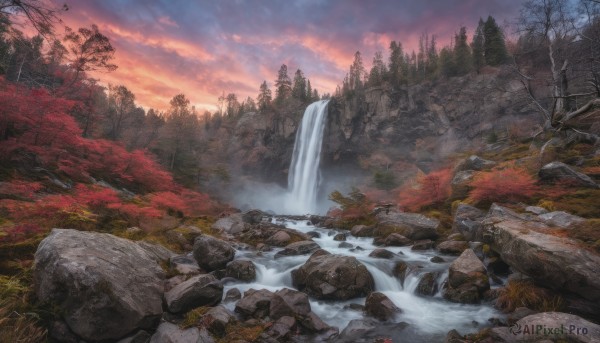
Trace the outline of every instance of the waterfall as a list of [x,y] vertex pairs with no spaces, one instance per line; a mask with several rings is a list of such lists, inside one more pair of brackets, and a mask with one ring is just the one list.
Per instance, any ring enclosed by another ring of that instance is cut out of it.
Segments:
[[326,113],[328,100],[322,100],[310,104],[305,110],[301,124],[298,129],[296,136],[292,160],[289,171],[288,180],[288,192],[286,202],[286,208],[289,214],[299,214],[316,213],[316,204],[319,181],[319,170],[320,158],[323,136],[326,120]]

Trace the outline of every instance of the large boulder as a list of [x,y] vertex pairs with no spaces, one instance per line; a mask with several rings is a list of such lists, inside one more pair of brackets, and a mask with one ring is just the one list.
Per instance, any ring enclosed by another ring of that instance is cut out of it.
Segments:
[[401,312],[401,309],[396,306],[387,296],[382,293],[378,292],[371,292],[367,297],[365,302],[365,306],[364,310],[366,314],[377,319],[381,321],[385,321],[393,319],[397,314]]
[[271,319],[278,319],[285,316],[290,316],[295,318],[299,318],[307,316],[311,312],[311,308],[308,297],[305,293],[290,289],[285,288],[275,292],[271,299],[269,311]]
[[491,248],[499,254],[503,260],[515,270],[532,277],[536,282],[550,288],[575,294],[593,303],[600,303],[600,256],[588,250],[584,249],[576,242],[568,238],[555,236],[548,233],[549,227],[538,222],[509,219],[497,222],[491,222],[485,225],[485,231]]
[[411,240],[434,239],[438,237],[436,230],[439,226],[439,221],[420,214],[401,212],[397,210],[391,210],[387,212],[384,211],[380,212],[376,215],[377,222],[376,232],[391,231],[395,232]]
[[245,260],[235,260],[228,263],[226,267],[225,275],[242,281],[249,282],[256,280],[256,268],[253,262]]
[[455,198],[461,198],[467,196],[467,194],[471,189],[470,185],[474,178],[475,171],[471,170],[463,170],[465,171],[460,171],[455,174],[451,181],[452,196]]
[[320,299],[345,300],[368,295],[374,288],[374,281],[372,276],[365,266],[353,257],[347,256],[335,255],[323,250],[318,250],[308,259],[306,263],[299,268],[292,271],[292,282],[295,287],[313,297]]
[[484,212],[472,206],[462,203],[460,203],[457,208],[454,217],[452,231],[461,233],[468,241],[481,240],[481,221],[485,216]]
[[450,265],[447,286],[443,296],[450,301],[464,303],[478,303],[482,298],[484,292],[490,289],[489,281],[484,264],[479,259],[471,249],[467,249]]
[[306,255],[311,253],[319,249],[320,247],[316,242],[312,241],[298,241],[300,242],[295,242],[288,245],[282,250],[275,254],[274,258],[284,257],[285,256]]
[[556,161],[545,165],[541,168],[538,174],[542,181],[560,181],[570,183],[581,187],[596,188],[600,188],[600,186],[588,176],[582,173],[576,171],[569,166],[561,162],[556,162]]
[[255,318],[260,319],[269,315],[271,300],[273,296],[273,292],[265,289],[256,290],[254,289],[250,289],[244,293],[244,297],[235,304],[235,312],[241,314],[245,318]]
[[555,342],[589,343],[596,342],[600,342],[600,325],[588,321],[575,315],[559,312],[544,312],[527,316],[519,320],[510,327],[497,327],[490,330],[490,337],[495,342]]
[[263,217],[267,216],[267,214],[259,210],[255,209],[251,210],[249,210],[245,212],[241,215],[243,222],[250,224],[258,224],[262,222]]
[[165,294],[166,303],[169,311],[173,313],[179,313],[186,312],[194,308],[202,306],[211,306],[220,302],[223,295],[223,286],[220,281],[210,274],[204,274],[193,277],[182,283],[176,286]]
[[581,217],[573,215],[563,211],[555,211],[553,212],[545,213],[538,216],[538,218],[548,225],[553,226],[557,226],[563,228],[568,228],[572,225],[585,221],[585,219]]
[[214,231],[215,230],[219,232],[224,232],[230,234],[236,234],[244,231],[245,227],[243,218],[243,214],[237,213],[229,216],[218,219],[211,227]]
[[464,241],[444,241],[437,246],[437,250],[441,253],[443,254],[454,255],[459,255],[464,251],[469,248],[469,246],[468,242]]
[[401,246],[406,246],[412,244],[412,241],[404,236],[397,233],[391,233],[385,238],[384,243],[385,246],[392,246],[396,247]]
[[158,327],[156,331],[150,340],[150,343],[213,343],[215,342],[206,329],[199,329],[195,327],[186,329],[182,329],[177,325],[167,322],[163,322]]
[[199,266],[208,272],[216,270],[224,269],[228,263],[234,259],[235,253],[235,249],[228,243],[224,241],[207,235],[204,235],[196,238],[193,249],[193,255]]
[[220,337],[226,334],[225,333],[227,325],[235,320],[235,315],[228,309],[224,305],[220,305],[210,309],[210,310],[203,315],[201,321],[206,328],[212,333]]
[[351,230],[351,234],[356,237],[372,237],[374,234],[375,229],[373,226],[359,225],[355,225]]
[[57,306],[70,330],[85,340],[116,340],[139,328],[149,329],[155,326],[162,314],[163,281],[165,274],[152,254],[135,242],[107,234],[63,229],[53,229],[49,236],[42,240],[35,254],[35,262],[33,274],[35,291],[39,300]]

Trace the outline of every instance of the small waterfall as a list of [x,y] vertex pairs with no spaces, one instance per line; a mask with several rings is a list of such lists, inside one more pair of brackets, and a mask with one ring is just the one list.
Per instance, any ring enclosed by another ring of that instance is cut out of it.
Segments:
[[319,181],[319,169],[321,150],[324,130],[326,122],[326,113],[328,100],[322,100],[310,104],[305,111],[303,117],[301,124],[297,131],[292,160],[289,171],[288,182],[288,195],[286,201],[286,207],[289,214],[299,214],[316,213],[316,204]]

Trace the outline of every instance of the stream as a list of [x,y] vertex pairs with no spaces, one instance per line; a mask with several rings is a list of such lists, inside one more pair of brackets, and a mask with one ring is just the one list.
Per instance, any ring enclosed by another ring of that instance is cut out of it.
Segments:
[[[462,334],[475,332],[486,326],[489,318],[501,318],[502,314],[489,305],[468,305],[449,302],[442,297],[441,291],[443,282],[447,278],[449,265],[456,257],[443,255],[444,263],[433,263],[429,260],[438,254],[432,249],[424,251],[412,251],[410,247],[385,247],[398,255],[391,259],[380,259],[367,256],[377,247],[372,244],[373,238],[358,238],[348,234],[345,242],[364,249],[339,248],[340,242],[333,239],[334,235],[338,232],[334,229],[325,229],[313,226],[307,221],[293,221],[285,219],[278,219],[277,223],[304,233],[315,231],[319,233],[321,237],[312,239],[322,248],[333,254],[353,256],[366,266],[375,280],[375,291],[382,292],[392,300],[402,311],[395,319],[396,323],[404,322],[408,324],[412,332],[425,342],[443,341],[449,330],[455,329]],[[236,252],[236,259],[249,259],[256,265],[257,273],[256,280],[251,283],[231,282],[226,284],[224,292],[237,287],[242,293],[249,289],[264,289],[275,291],[284,288],[292,288],[291,271],[303,265],[310,255],[280,257],[275,260],[274,255],[283,248],[276,248],[271,251],[262,253],[242,250]],[[363,312],[347,308],[351,303],[364,305],[366,298],[356,298],[345,301],[323,301],[310,299],[311,308],[323,321],[332,326],[336,326],[342,331],[351,320],[363,318]],[[437,282],[439,291],[433,296],[422,296],[415,293],[420,277],[427,272],[440,272]],[[407,274],[404,285],[391,273],[397,261],[403,261],[412,266],[419,266],[416,270]],[[228,303],[227,307],[233,311],[236,303]]]

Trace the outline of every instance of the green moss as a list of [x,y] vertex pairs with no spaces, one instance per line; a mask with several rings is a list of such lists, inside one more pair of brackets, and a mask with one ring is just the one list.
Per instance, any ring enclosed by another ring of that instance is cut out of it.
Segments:
[[253,342],[257,342],[260,336],[266,328],[266,325],[262,324],[252,325],[245,325],[244,323],[236,322],[228,324],[225,330],[225,335],[216,342],[221,343],[225,343],[239,341]]
[[208,312],[211,308],[209,307],[199,307],[197,308],[192,310],[187,313],[186,314],[184,319],[179,325],[182,329],[186,329],[192,327],[200,325],[200,320],[202,316]]

